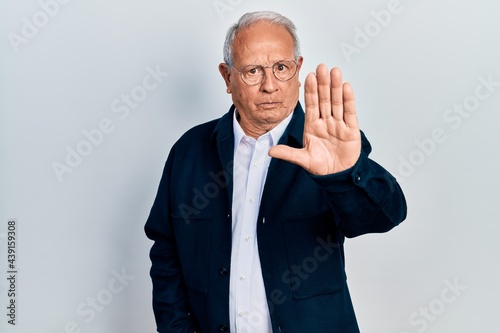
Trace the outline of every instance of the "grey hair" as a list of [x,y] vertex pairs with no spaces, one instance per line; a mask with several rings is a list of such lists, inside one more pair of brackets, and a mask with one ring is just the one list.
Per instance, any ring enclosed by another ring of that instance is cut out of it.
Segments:
[[300,47],[295,25],[291,20],[275,12],[269,11],[258,11],[244,14],[235,24],[230,27],[227,33],[223,49],[223,57],[225,63],[231,66],[233,65],[233,53],[232,46],[235,39],[236,35],[241,29],[246,28],[259,21],[263,21],[282,26],[289,32],[292,37],[294,46],[294,56],[296,61],[300,55]]

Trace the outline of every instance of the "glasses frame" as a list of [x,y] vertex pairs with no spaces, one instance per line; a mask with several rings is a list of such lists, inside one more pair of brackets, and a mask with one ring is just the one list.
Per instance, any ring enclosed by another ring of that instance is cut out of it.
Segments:
[[[272,69],[273,74],[276,79],[282,82],[285,82],[291,80],[297,74],[298,68],[298,64],[296,60],[286,59],[282,59],[269,66],[264,66],[251,64],[243,66],[239,71],[232,65],[229,66],[234,69],[239,75],[241,79],[246,85],[250,86],[254,86],[259,84],[263,82],[266,73],[265,69],[270,68]],[[296,67],[295,66],[295,71],[291,77],[285,80],[278,78],[275,72],[274,67],[278,64],[284,61],[290,61],[294,63]],[[250,66],[257,67],[259,67],[263,69],[262,73],[263,73],[259,82],[252,84],[247,83],[243,77],[243,69]]]

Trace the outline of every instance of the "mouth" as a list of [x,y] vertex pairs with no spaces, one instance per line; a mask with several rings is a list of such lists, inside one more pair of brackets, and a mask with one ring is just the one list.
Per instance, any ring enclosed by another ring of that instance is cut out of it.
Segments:
[[264,103],[259,103],[258,106],[265,109],[270,109],[275,108],[281,104],[282,103],[276,102],[262,102]]

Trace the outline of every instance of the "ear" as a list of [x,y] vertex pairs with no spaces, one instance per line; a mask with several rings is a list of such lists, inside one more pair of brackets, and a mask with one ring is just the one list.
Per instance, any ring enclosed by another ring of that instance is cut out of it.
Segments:
[[301,72],[300,71],[303,61],[303,57],[301,56],[299,56],[297,60],[298,68],[297,72]]
[[218,69],[219,67],[219,71],[225,82],[227,89],[227,93],[232,93],[230,92],[231,74],[231,70],[229,66],[225,63],[220,63]]
[[301,56],[299,56],[297,60],[298,69],[297,70],[297,79],[299,82],[299,86],[300,88],[301,84],[299,77],[300,72],[303,62],[303,57]]

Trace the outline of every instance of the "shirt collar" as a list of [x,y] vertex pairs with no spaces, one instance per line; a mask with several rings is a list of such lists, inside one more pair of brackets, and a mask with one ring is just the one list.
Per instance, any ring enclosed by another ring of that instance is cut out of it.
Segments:
[[[276,126],[270,131],[262,135],[263,136],[270,135],[271,140],[270,145],[271,147],[277,144],[279,140],[284,133],[286,129],[292,118],[293,112],[292,112]],[[237,148],[239,143],[244,136],[246,136],[237,119],[237,109],[234,110],[233,117],[233,124],[234,140],[235,138],[234,145],[234,152],[236,153]]]

